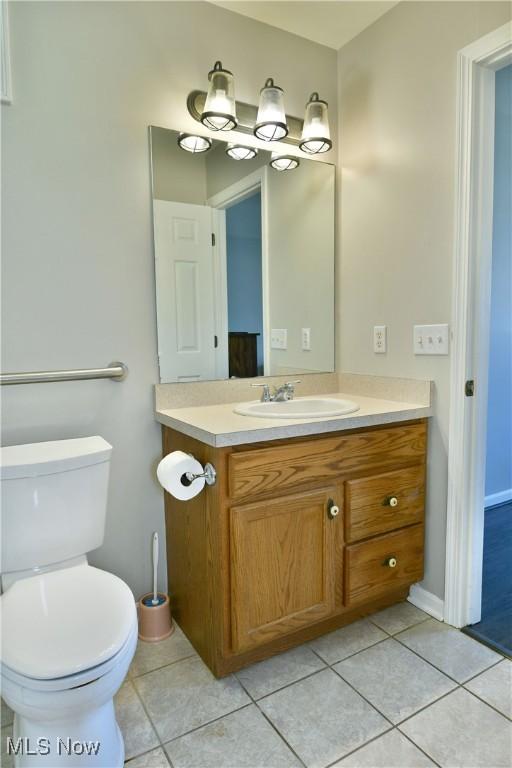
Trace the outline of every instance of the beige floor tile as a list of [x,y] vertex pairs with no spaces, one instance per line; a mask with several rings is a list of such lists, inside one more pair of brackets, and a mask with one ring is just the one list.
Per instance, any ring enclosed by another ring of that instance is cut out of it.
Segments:
[[7,742],[8,738],[12,738],[12,731],[13,733],[12,725],[1,728],[1,734],[0,765],[4,768],[13,768],[14,764],[14,756],[7,753],[8,746]]
[[422,659],[391,638],[386,641],[363,651],[337,664],[333,668],[377,709],[395,724],[403,720],[456,687],[455,683]]
[[389,634],[393,635],[421,622],[427,620],[429,616],[409,602],[405,601],[389,607],[381,611],[370,616],[369,619],[378,626]]
[[396,638],[449,676],[461,683],[483,671],[498,661],[501,656],[480,643],[446,624],[431,619],[399,634]]
[[381,736],[335,764],[332,768],[428,768],[435,765],[432,761],[402,734],[395,729]]
[[125,763],[126,768],[169,768],[169,763],[164,751],[162,748],[157,748]]
[[134,683],[142,698],[153,723],[162,741],[167,741],[242,707],[251,701],[236,679],[232,676],[217,680],[199,657],[192,657],[134,679]]
[[301,764],[257,708],[251,705],[164,745],[175,768],[298,768]]
[[159,744],[158,738],[145,712],[141,702],[130,680],[125,680],[114,700],[117,720],[123,736],[125,745],[125,760],[145,752],[155,747]]
[[353,690],[332,669],[326,669],[304,680],[298,682],[261,700],[258,704],[296,753],[309,768],[323,768],[389,728],[389,724],[381,715]]
[[136,652],[129,671],[129,676],[133,677],[141,675],[185,658],[195,655],[195,650],[179,627],[175,624],[175,630],[169,638],[155,643],[151,643],[139,640]]
[[298,680],[325,667],[325,665],[314,652],[306,646],[300,646],[289,651],[255,664],[238,672],[236,676],[252,697],[258,699],[274,691]]
[[329,664],[333,664],[388,637],[384,632],[366,619],[362,619],[340,629],[311,641],[309,645],[319,654],[321,658]]
[[2,698],[1,701],[1,726],[4,727],[13,723],[14,717],[14,713]]
[[461,687],[446,696],[399,726],[415,743],[444,768],[510,768],[512,760],[512,723]]
[[505,659],[499,663],[465,684],[466,688],[497,709],[508,717],[512,719],[512,661]]

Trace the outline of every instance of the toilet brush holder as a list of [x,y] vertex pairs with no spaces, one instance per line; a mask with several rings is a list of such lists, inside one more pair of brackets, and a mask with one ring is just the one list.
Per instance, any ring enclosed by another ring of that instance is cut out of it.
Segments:
[[163,593],[158,593],[158,604],[152,604],[153,593],[148,593],[141,598],[138,604],[139,638],[144,641],[149,642],[157,642],[170,636],[174,630],[174,626],[171,617],[169,596]]

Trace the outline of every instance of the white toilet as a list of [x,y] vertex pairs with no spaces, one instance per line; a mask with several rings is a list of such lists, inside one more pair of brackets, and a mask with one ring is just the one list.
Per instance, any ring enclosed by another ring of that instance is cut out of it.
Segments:
[[124,744],[115,717],[113,699],[129,668],[137,643],[137,620],[135,602],[129,587],[118,577],[89,565],[85,554],[103,544],[111,446],[101,437],[90,437],[1,448],[1,572],[3,593],[1,599],[2,636],[1,651],[2,696],[15,713],[13,740],[16,766],[98,766],[112,768],[124,765]]

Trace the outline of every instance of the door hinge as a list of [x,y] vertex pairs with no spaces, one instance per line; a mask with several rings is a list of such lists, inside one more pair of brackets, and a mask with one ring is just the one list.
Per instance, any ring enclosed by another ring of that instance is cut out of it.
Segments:
[[214,335],[214,348],[218,348],[218,336],[216,335]]
[[215,246],[216,244],[216,238],[215,233],[212,233],[211,236],[211,240],[212,246]]
[[474,395],[475,385],[474,380],[467,380],[465,383],[465,395],[468,397],[473,397]]

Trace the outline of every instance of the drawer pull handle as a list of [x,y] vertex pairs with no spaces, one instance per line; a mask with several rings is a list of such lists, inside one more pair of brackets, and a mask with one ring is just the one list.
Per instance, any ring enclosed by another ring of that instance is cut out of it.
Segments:
[[385,562],[384,565],[385,565],[391,568],[395,568],[397,565],[397,560],[394,556],[390,556]]
[[398,506],[398,498],[395,496],[390,496],[392,497],[388,497],[385,501],[385,504],[390,506],[391,507],[395,508],[394,507]]
[[327,507],[328,516],[331,520],[332,519],[338,516],[339,512],[340,511],[338,506],[336,505],[332,499],[329,499]]

